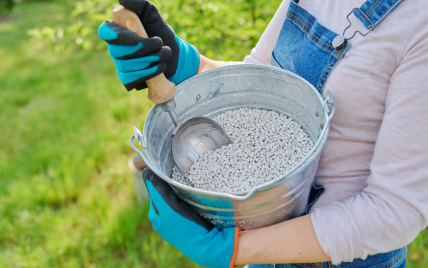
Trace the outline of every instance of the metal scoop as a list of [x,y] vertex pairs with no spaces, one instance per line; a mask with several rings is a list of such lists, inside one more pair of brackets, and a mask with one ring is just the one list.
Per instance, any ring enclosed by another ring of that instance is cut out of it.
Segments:
[[[186,178],[188,178],[191,165],[203,154],[208,151],[217,149],[225,145],[233,143],[227,134],[219,124],[209,118],[203,117],[193,117],[181,122],[180,121],[175,111],[176,104],[174,99],[175,91],[175,84],[167,80],[163,73],[146,81],[148,88],[148,99],[152,102],[161,106],[164,112],[168,112],[176,128],[173,134],[172,150],[174,161]],[[117,24],[127,28],[136,33],[143,38],[148,38],[147,34],[140,20],[136,14],[130,10],[126,9],[121,5],[113,10],[113,21]],[[134,132],[141,132],[138,128],[134,127]]]

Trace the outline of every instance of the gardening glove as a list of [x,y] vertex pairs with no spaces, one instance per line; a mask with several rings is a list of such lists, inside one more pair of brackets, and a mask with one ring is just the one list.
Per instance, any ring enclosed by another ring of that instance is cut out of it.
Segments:
[[150,197],[150,205],[149,218],[152,223],[153,227],[161,236],[165,240],[177,248],[188,257],[200,265],[210,267],[234,267],[238,247],[239,227],[226,228],[221,231],[205,220],[177,196],[166,182],[160,178],[151,169],[147,168],[143,171],[143,175]]
[[139,90],[147,88],[146,81],[155,76],[163,72],[166,78],[175,84],[178,84],[184,80],[196,74],[199,68],[199,54],[196,48],[185,41],[177,37],[171,27],[163,20],[155,6],[151,2],[144,0],[119,0],[120,4],[136,13],[140,19],[146,31],[149,38],[141,38],[136,34],[123,27],[116,24],[111,21],[107,21],[102,24],[99,29],[99,34],[100,38],[107,42],[108,50],[116,65],[118,75],[124,85],[128,91],[134,89]]

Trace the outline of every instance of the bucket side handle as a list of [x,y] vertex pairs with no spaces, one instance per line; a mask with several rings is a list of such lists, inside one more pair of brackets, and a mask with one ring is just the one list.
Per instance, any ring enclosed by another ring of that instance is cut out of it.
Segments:
[[129,141],[130,144],[133,150],[137,152],[148,166],[156,173],[158,174],[162,174],[155,164],[154,166],[151,161],[146,155],[146,154],[136,147],[134,145],[134,137],[144,150],[147,150],[147,146],[146,135],[140,132],[142,131],[137,127],[135,125],[133,129],[134,131],[134,135],[132,135],[130,140]]
[[330,122],[333,117],[335,113],[335,103],[332,97],[332,93],[328,90],[327,90],[325,95],[324,102],[324,106],[327,113],[328,114],[327,123],[331,123]]
[[147,148],[147,143],[145,137],[144,133],[143,135],[142,133],[138,127],[134,126],[133,129],[134,135],[137,140],[137,141],[142,147],[145,151]]
[[[154,172],[157,174],[162,174],[162,172],[158,169],[156,165],[152,164],[151,160],[147,157],[146,157],[145,153],[141,151],[141,150],[134,146],[133,142],[134,138],[136,138],[140,145],[143,146],[138,139],[134,133],[130,138],[130,145],[134,151],[136,151],[142,158],[147,165],[151,167],[149,168]],[[145,149],[147,148],[142,147]],[[149,164],[150,162],[150,165]]]
[[[135,147],[133,143],[133,139],[135,138],[145,151],[146,151],[148,147],[147,146],[146,135],[142,133],[138,127],[134,126],[133,129],[134,134],[131,136],[130,140],[130,144],[133,150],[140,154],[146,164],[151,167],[152,170],[157,174],[162,174],[158,167],[157,169],[157,164],[152,162],[149,157],[145,156],[147,155],[139,149]],[[151,163],[151,165],[148,164]]]

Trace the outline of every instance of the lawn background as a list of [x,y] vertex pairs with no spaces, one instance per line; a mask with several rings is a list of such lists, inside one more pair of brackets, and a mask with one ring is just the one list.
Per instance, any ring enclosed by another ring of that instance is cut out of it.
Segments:
[[[93,47],[85,50],[71,46],[58,51],[42,42],[37,42],[26,33],[30,29],[67,24],[73,7],[73,1],[29,1],[18,4],[11,17],[0,20],[0,258],[0,267],[199,267],[159,237],[147,219],[148,205],[138,206],[135,199],[133,176],[127,166],[127,160],[132,151],[128,143],[134,125],[141,127],[152,105],[146,100],[146,91],[127,93],[117,77],[114,66],[105,49],[97,50]],[[214,57],[217,52],[222,60],[242,60],[256,41],[243,38],[237,47],[233,47],[234,37],[230,37],[222,43],[218,38],[212,42],[206,36],[200,40],[203,54]],[[408,267],[426,267],[428,254],[428,239],[424,230],[409,247],[408,258]],[[169,16],[168,22],[181,32],[188,30],[180,27],[180,22]],[[267,14],[257,28],[265,27],[273,14]],[[197,33],[188,32],[187,39],[197,40]],[[235,18],[238,24],[241,17],[237,14]]]

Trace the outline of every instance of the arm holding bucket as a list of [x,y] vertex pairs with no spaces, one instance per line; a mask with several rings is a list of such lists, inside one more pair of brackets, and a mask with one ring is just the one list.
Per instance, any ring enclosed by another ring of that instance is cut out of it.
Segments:
[[235,265],[275,263],[309,263],[330,261],[330,257],[325,254],[319,243],[314,231],[310,215],[306,215],[301,217],[293,219],[274,225],[241,233],[239,239],[238,252]]
[[321,262],[330,260],[321,247],[313,229],[310,215],[305,216],[290,220],[271,226],[240,233],[240,227],[233,227],[220,230],[208,222],[186,205],[172,190],[168,184],[147,167],[142,174],[150,195],[150,205],[149,218],[154,228],[164,240],[177,248],[189,258],[201,265],[211,267],[232,267],[243,264],[284,263]]
[[200,65],[198,73],[200,73],[211,69],[229,65],[225,62],[212,60],[200,54],[199,55],[200,61]]

